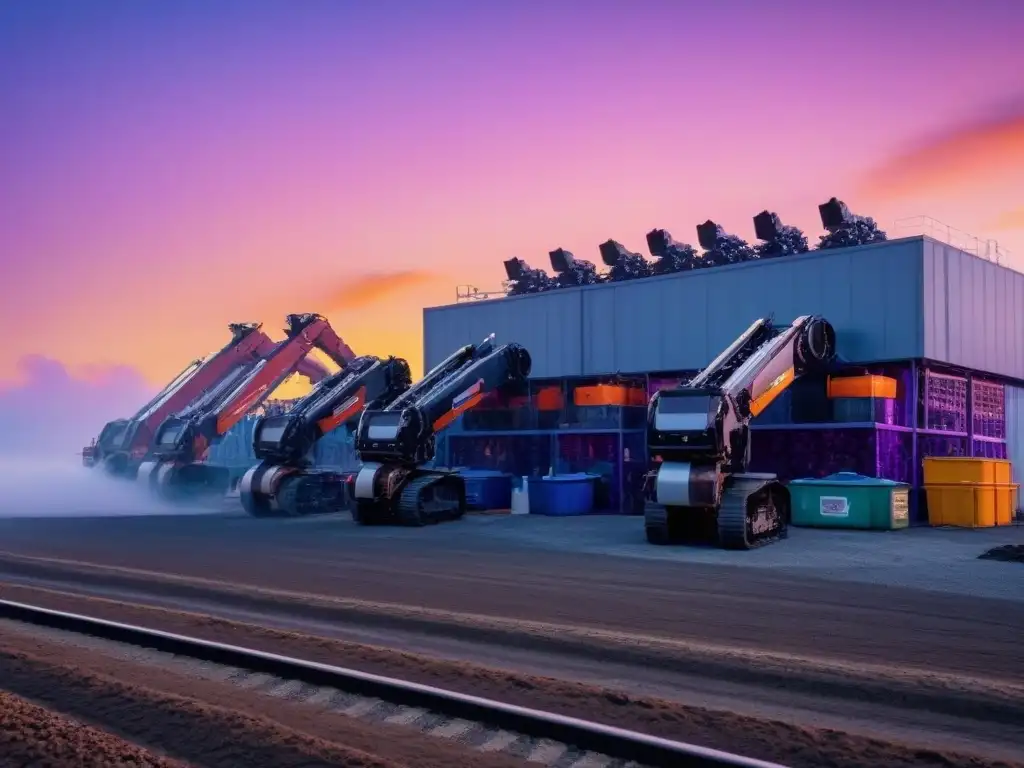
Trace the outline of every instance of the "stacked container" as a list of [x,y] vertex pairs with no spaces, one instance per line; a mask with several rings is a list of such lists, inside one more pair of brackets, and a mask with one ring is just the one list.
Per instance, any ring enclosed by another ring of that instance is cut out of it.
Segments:
[[889,377],[877,375],[864,375],[862,376],[830,377],[827,384],[827,396],[833,403],[834,420],[837,422],[895,424],[895,399],[897,395],[897,381]]
[[924,486],[927,497],[929,525],[938,526],[950,526],[974,528],[990,527],[1012,524],[1016,507],[1017,487],[1012,481],[1011,461],[1002,459],[952,457],[928,457],[924,459]]

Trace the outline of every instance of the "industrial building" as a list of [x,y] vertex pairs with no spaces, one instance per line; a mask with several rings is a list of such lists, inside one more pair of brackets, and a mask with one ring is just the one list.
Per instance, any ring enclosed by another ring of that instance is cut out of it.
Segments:
[[[786,324],[799,315],[822,314],[836,329],[839,361],[831,375],[800,380],[754,421],[753,469],[777,473],[784,480],[848,471],[921,485],[922,461],[927,456],[977,456],[1012,459],[1015,475],[1024,465],[1024,274],[927,237],[913,237],[858,246],[823,250],[626,281],[557,289],[537,294],[458,303],[424,310],[424,357],[428,370],[462,344],[477,342],[486,334],[525,345],[534,359],[529,390],[485,404],[461,417],[440,439],[438,460],[448,465],[495,469],[523,476],[586,471],[603,477],[597,506],[609,511],[640,512],[642,475],[647,465],[645,438],[646,403],[652,393],[692,375],[707,364],[756,318],[770,315]],[[923,494],[914,493],[911,502],[917,519],[924,515]],[[851,389],[835,382],[842,375],[856,375],[861,383]]]

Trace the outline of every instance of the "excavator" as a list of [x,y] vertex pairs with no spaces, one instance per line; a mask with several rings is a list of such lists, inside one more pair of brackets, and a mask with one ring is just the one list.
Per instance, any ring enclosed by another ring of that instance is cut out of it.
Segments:
[[[223,381],[254,365],[272,353],[277,345],[262,330],[262,325],[257,323],[233,323],[228,326],[232,338],[221,350],[204,358],[194,360],[151,400],[129,419],[119,419],[106,424],[91,445],[82,450],[83,464],[87,467],[102,466],[110,475],[134,479],[140,465],[149,453],[155,432],[166,419],[188,406]],[[315,384],[328,376],[330,372],[316,360],[304,359],[297,370]]]
[[356,424],[365,408],[382,408],[407,391],[413,382],[409,365],[403,358],[363,356],[354,359],[339,371],[321,382],[285,414],[261,417],[254,427],[253,450],[260,463],[248,470],[239,482],[239,495],[243,508],[253,517],[295,516],[338,511],[345,506],[345,489],[343,476],[333,471],[312,468],[312,454],[316,444],[321,438],[339,428]]
[[831,324],[819,316],[801,316],[788,326],[776,327],[770,317],[757,320],[709,365],[687,383],[655,394],[649,404],[647,422],[648,450],[657,467],[645,476],[645,528],[647,541],[653,544],[689,543],[714,544],[722,548],[748,550],[786,537],[791,508],[789,492],[775,475],[747,472],[750,460],[750,422],[800,376],[826,370],[835,358],[835,332]]
[[466,505],[464,480],[456,473],[424,466],[434,458],[436,434],[448,426],[463,413],[477,406],[488,393],[525,381],[529,375],[532,361],[526,348],[512,342],[497,347],[492,334],[481,343],[460,348],[384,408],[363,410],[356,433],[355,449],[363,466],[353,479],[354,518],[360,525],[392,525],[417,526],[462,518]]
[[165,499],[176,500],[195,492],[228,490],[230,469],[211,466],[205,463],[210,447],[251,411],[259,407],[288,376],[297,371],[313,349],[318,348],[340,367],[346,367],[356,356],[335,332],[325,317],[315,314],[293,314],[287,316],[286,338],[258,362],[239,367],[183,410],[165,420],[156,431],[151,451],[152,458],[145,461],[139,467],[137,479]]

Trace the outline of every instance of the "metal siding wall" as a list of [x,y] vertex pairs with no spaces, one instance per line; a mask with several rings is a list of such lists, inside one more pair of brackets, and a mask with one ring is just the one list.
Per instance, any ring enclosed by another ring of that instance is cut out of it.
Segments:
[[935,360],[1012,378],[1024,379],[1024,275],[1007,268],[936,241],[924,240],[924,301],[925,356]]
[[534,377],[547,377],[699,368],[706,364],[756,318],[771,314],[782,323],[804,314],[824,314],[836,328],[840,355],[854,363],[922,357],[922,239],[909,240],[777,259],[649,279],[554,292],[533,296],[457,305],[424,310],[425,359],[429,368],[458,346],[475,341],[493,330],[502,340],[516,340],[527,346],[534,358]]
[[[582,353],[581,366],[583,374],[595,371],[612,372],[620,370],[621,363],[618,359],[621,348],[618,338],[618,292],[612,286],[610,290],[596,290],[578,293],[583,297],[581,323],[584,330],[582,337]],[[624,313],[628,313],[630,309],[624,307]]]
[[1007,456],[1012,463],[1013,482],[1020,484],[1024,483],[1024,389],[1006,386],[1005,391]]
[[461,346],[481,341],[487,334],[496,333],[498,343],[514,341],[525,345],[533,358],[533,377],[552,377],[564,375],[579,375],[581,371],[581,337],[582,297],[580,291],[568,290],[539,295],[519,297],[497,301],[474,302],[424,310],[424,362],[428,370]]

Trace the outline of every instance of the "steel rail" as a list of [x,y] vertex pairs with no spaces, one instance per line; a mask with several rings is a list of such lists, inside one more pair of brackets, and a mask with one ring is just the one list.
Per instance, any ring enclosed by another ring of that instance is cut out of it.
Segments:
[[579,719],[331,665],[301,660],[280,655],[6,600],[0,600],[0,618],[76,633],[155,650],[200,661],[234,667],[318,686],[331,687],[352,694],[373,697],[396,704],[423,708],[447,716],[485,724],[537,738],[549,739],[616,758],[634,761],[658,768],[786,768],[781,765]]

